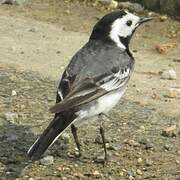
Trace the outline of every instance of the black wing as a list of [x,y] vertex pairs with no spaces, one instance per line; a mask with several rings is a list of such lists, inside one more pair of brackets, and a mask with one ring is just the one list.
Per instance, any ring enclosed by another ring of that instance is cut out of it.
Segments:
[[133,66],[133,62],[131,58],[123,51],[113,46],[105,46],[105,47],[101,44],[93,44],[89,43],[84,47],[75,55],[67,68],[64,73],[58,89],[58,94],[60,101],[54,106],[49,110],[54,113],[58,113],[87,103],[92,101],[108,93],[109,92],[120,88],[127,83],[131,74]]

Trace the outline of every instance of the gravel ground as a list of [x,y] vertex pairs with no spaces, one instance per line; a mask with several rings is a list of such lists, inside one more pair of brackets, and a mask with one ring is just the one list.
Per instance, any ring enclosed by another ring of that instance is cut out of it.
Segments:
[[[137,61],[134,75],[129,85],[128,91],[119,104],[110,112],[109,116],[106,120],[106,131],[108,151],[110,158],[109,164],[104,168],[101,162],[103,155],[103,151],[102,144],[99,138],[98,125],[96,122],[91,120],[87,125],[82,125],[79,131],[80,140],[82,144],[83,155],[80,159],[76,157],[76,151],[72,136],[68,130],[64,134],[46,153],[40,161],[33,162],[26,157],[26,153],[29,147],[48,124],[52,117],[48,110],[54,103],[56,88],[59,76],[73,54],[88,38],[89,29],[96,22],[98,17],[107,12],[107,10],[100,11],[90,6],[80,3],[59,3],[57,7],[45,0],[40,5],[40,1],[35,1],[23,7],[9,6],[0,6],[0,36],[1,40],[0,45],[0,122],[1,129],[0,134],[0,175],[1,179],[26,179],[30,180],[51,179],[125,179],[165,179],[170,180],[179,179],[180,175],[180,99],[176,97],[170,98],[166,95],[169,88],[173,86],[180,86],[180,64],[178,60],[179,56],[179,46],[169,47],[166,53],[160,54],[155,50],[155,45],[170,42],[174,42],[179,41],[179,22],[168,18],[164,23],[157,20],[141,28],[135,35],[131,44],[131,48]],[[170,80],[161,78],[161,72],[173,68],[177,75],[176,79]],[[172,29],[175,33],[175,37],[170,37]],[[88,21],[87,16],[86,12],[88,12]]]

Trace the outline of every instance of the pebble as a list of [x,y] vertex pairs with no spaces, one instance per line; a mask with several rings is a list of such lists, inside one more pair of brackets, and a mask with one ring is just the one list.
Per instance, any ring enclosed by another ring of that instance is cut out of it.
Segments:
[[104,155],[100,155],[96,157],[95,156],[94,161],[97,163],[104,163]]
[[40,162],[42,165],[50,165],[54,163],[54,157],[49,155],[50,156],[47,156],[41,159]]
[[28,0],[2,0],[1,2],[0,0],[0,4],[5,4],[14,5],[18,5],[22,4]]
[[137,162],[140,163],[143,161],[142,158],[138,158]]
[[12,96],[16,96],[17,94],[18,93],[14,90],[12,90],[11,95]]
[[176,125],[172,125],[172,126],[164,128],[162,131],[161,135],[165,137],[176,137],[177,135],[177,131],[176,133],[177,127]]
[[114,0],[112,0],[109,6],[111,9],[116,9],[118,6],[118,2]]
[[97,0],[97,2],[103,5],[110,5],[112,1],[113,0]]
[[168,144],[165,144],[164,147],[165,150],[170,151],[172,149],[172,145]]
[[58,50],[57,49],[56,54],[60,54],[61,52],[62,51]]
[[64,132],[60,137],[63,141],[65,143],[69,143],[70,139],[70,135],[68,133]]
[[74,158],[76,156],[70,152],[68,152],[67,155],[69,158]]
[[145,127],[141,125],[140,128],[143,132],[145,129]]
[[180,57],[177,57],[172,60],[175,62],[180,62]]
[[169,88],[167,93],[167,97],[174,98],[180,98],[180,86],[178,87],[173,87]]
[[176,161],[175,159],[176,164],[180,164],[180,161],[176,159]]
[[121,149],[121,145],[115,144],[111,144],[113,145],[109,145],[108,149],[110,150],[119,151]]
[[10,134],[9,136],[8,134],[7,141],[17,141],[18,140],[18,136],[14,134]]
[[68,144],[63,143],[62,141],[59,145],[58,143],[58,149],[63,150],[67,150],[68,148]]
[[162,79],[175,80],[177,79],[177,77],[176,73],[174,69],[168,69],[170,70],[166,70],[161,73],[161,77]]
[[103,174],[99,173],[100,172],[96,170],[91,174],[96,178],[100,178],[102,175]]
[[154,148],[154,144],[149,142],[150,143],[145,144],[145,149],[153,149]]
[[145,161],[145,165],[148,166],[152,166],[153,165],[153,161],[149,159],[146,159]]
[[129,180],[133,180],[135,176],[135,172],[133,170],[129,170],[128,172],[127,170],[127,177]]
[[169,18],[165,15],[161,16],[160,17],[160,21],[163,22],[167,20]]
[[0,3],[1,4],[12,4],[10,5],[14,4],[14,0],[1,0]]
[[84,175],[80,173],[74,173],[73,176],[78,178],[79,179],[85,178],[84,177]]
[[124,2],[119,2],[118,7],[123,9],[127,9],[134,12],[140,12],[144,11],[143,5],[142,7],[139,3]]
[[72,170],[68,167],[63,167],[63,169],[62,170],[66,172],[70,172]]
[[133,140],[129,140],[126,142],[124,142],[130,146],[137,147],[141,146],[140,145],[137,141]]
[[36,32],[36,29],[35,28],[31,28],[27,31],[32,32]]
[[18,120],[18,114],[16,113],[8,112],[4,114],[6,115],[5,116],[6,120],[10,121],[10,122],[14,123],[17,118]]
[[136,172],[138,175],[142,175],[142,171],[139,169],[137,169]]

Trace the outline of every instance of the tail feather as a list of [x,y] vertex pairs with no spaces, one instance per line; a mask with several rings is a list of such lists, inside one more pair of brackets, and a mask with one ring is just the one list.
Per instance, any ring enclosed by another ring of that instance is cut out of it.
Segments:
[[33,145],[29,148],[28,153],[27,153],[30,158],[35,159],[39,159],[43,153],[47,150],[50,145],[52,145],[65,129],[70,126],[75,119],[75,118],[73,115],[69,116],[63,116],[57,115],[59,116],[55,116],[55,117],[53,120],[45,130],[41,136],[35,141]]

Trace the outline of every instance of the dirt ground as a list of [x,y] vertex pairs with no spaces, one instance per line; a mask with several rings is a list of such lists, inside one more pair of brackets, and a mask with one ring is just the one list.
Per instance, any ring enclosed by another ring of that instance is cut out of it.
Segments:
[[[131,42],[131,49],[136,60],[136,67],[128,89],[121,101],[109,114],[111,118],[107,120],[106,127],[107,145],[110,158],[109,164],[105,167],[97,161],[103,156],[102,144],[98,140],[98,124],[93,122],[78,129],[84,155],[80,158],[76,158],[74,154],[76,150],[72,137],[68,130],[47,152],[45,156],[50,155],[54,157],[54,163],[47,165],[39,161],[33,162],[26,157],[26,153],[29,147],[48,124],[52,117],[47,109],[54,104],[58,80],[65,67],[74,53],[87,41],[92,28],[96,21],[109,10],[99,10],[89,5],[75,1],[62,1],[34,0],[24,6],[18,6],[0,5],[0,129],[0,179],[26,179],[31,180],[50,179],[118,179],[139,179],[176,180],[180,179],[180,99],[167,97],[169,87],[180,86],[180,45],[180,22],[170,19],[161,22],[158,15],[154,21],[140,27],[135,34]],[[176,80],[161,79],[160,71],[174,69],[178,75]],[[169,47],[165,53],[161,54],[154,49],[156,45],[175,42],[176,47]]]

